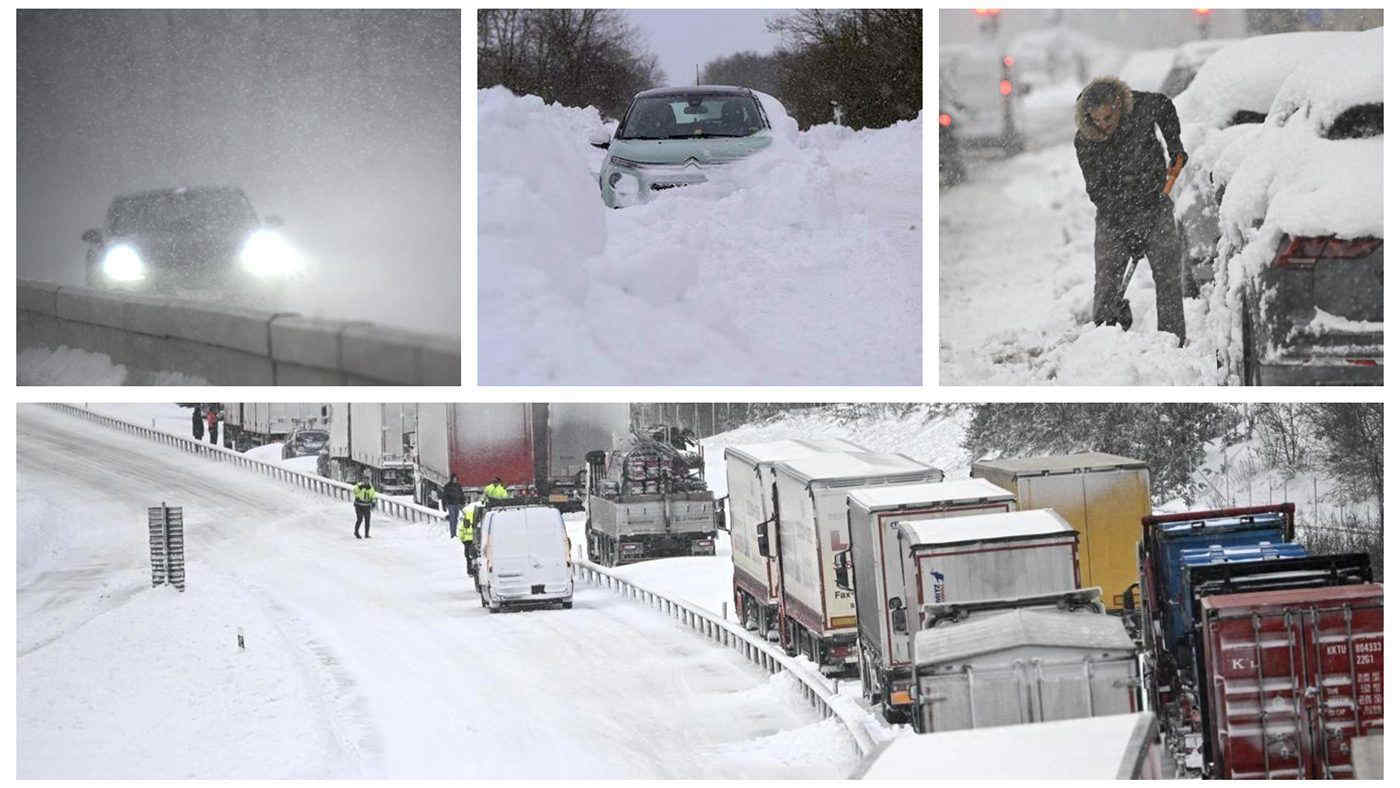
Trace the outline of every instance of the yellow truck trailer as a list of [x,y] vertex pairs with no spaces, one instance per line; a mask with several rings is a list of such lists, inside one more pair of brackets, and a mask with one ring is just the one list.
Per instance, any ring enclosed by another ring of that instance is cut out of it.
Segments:
[[1073,526],[1080,536],[1081,581],[1084,587],[1100,587],[1111,608],[1121,609],[1124,593],[1138,578],[1136,546],[1141,536],[1141,518],[1151,513],[1149,471],[1144,461],[1097,452],[1071,455],[984,460],[973,463],[970,476],[987,480],[1016,495],[1018,510],[1052,508]]

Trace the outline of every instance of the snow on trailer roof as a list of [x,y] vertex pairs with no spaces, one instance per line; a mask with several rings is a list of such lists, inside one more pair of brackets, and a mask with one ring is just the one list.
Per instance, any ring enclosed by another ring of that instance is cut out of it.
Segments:
[[948,545],[1045,536],[1076,535],[1076,530],[1053,509],[1040,509],[953,517],[930,520],[896,521],[892,525],[914,545]]
[[836,452],[866,452],[865,448],[845,439],[786,439],[766,442],[728,446],[724,451],[726,459],[731,455],[752,464],[785,461],[823,453]]
[[1019,647],[1080,648],[1091,650],[1133,651],[1135,647],[1120,617],[1092,611],[1069,612],[1052,609],[1020,608],[969,619],[963,622],[919,631],[915,637],[919,667],[943,664],[975,656]]
[[1122,468],[1147,468],[1145,461],[1099,452],[1084,452],[1065,455],[1041,456],[1017,458],[1002,458],[982,460],[973,463],[973,469],[984,467],[1018,475],[1077,471],[1083,469]]
[[902,454],[863,452],[840,452],[813,455],[780,463],[777,467],[805,483],[817,481],[840,481],[871,477],[907,474],[912,479],[924,474],[937,473],[941,479],[942,471]]
[[966,501],[983,501],[998,502],[1015,500],[1014,494],[984,479],[970,479],[920,484],[888,485],[860,488],[849,493],[848,499],[868,509],[876,509],[937,504]]
[[1302,604],[1321,607],[1330,602],[1343,602],[1382,598],[1383,585],[1378,582],[1352,585],[1275,590],[1216,595],[1204,597],[1199,601],[1203,610],[1233,610],[1243,608],[1278,607]]
[[908,779],[1045,779],[1048,774],[1060,779],[1133,779],[1139,777],[1140,751],[1155,741],[1155,717],[1150,710],[1131,714],[1081,718],[1040,723],[978,728],[927,734],[909,734],[894,739],[872,757],[858,778],[873,780]]

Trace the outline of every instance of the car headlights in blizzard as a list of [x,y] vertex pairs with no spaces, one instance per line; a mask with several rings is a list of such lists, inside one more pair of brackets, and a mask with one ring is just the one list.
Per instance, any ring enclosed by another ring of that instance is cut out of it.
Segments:
[[136,250],[128,244],[119,244],[107,250],[102,259],[101,266],[104,275],[112,281],[125,282],[139,281],[145,277],[145,266]]
[[247,271],[260,278],[284,276],[296,270],[300,264],[300,256],[280,234],[264,229],[255,231],[245,242],[239,254],[240,263]]

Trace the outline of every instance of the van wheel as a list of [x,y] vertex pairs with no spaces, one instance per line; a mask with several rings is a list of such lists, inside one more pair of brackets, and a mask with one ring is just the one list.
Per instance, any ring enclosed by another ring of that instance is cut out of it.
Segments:
[[561,609],[572,609],[573,604],[572,600],[571,600],[561,602]]

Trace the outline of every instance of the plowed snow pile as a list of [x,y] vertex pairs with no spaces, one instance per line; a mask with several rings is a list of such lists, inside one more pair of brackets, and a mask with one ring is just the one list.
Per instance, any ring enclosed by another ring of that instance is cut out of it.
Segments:
[[865,132],[827,125],[794,134],[788,117],[776,117],[773,148],[725,172],[725,180],[661,193],[645,205],[609,211],[600,200],[596,174],[602,153],[586,145],[587,132],[601,124],[596,110],[545,105],[541,99],[494,88],[478,92],[479,383],[490,385],[533,384],[919,384],[921,377],[921,119]]

